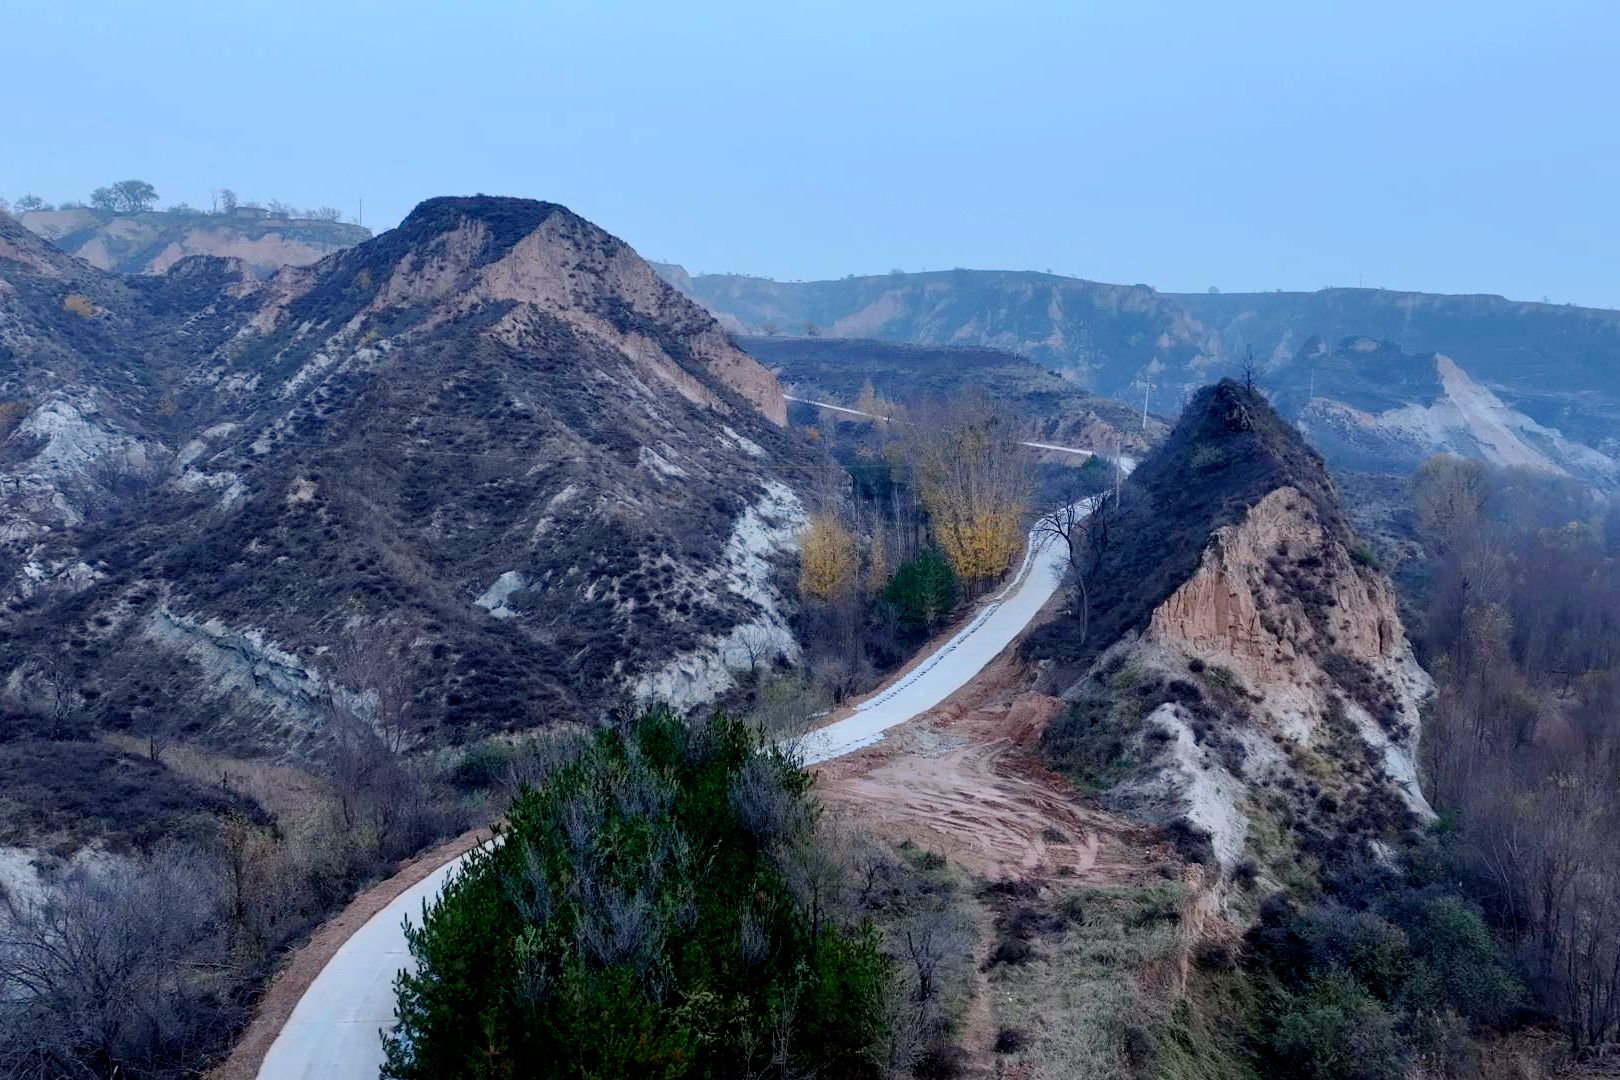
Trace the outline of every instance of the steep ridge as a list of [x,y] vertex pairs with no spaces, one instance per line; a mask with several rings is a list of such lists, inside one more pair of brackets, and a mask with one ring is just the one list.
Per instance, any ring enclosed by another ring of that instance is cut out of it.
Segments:
[[69,659],[76,723],[123,728],[155,714],[223,738],[283,748],[320,737],[323,702],[355,688],[338,655],[356,627],[385,628],[391,645],[362,664],[371,683],[395,670],[413,686],[408,738],[581,719],[628,695],[706,701],[729,685],[733,638],[747,630],[754,653],[795,650],[772,575],[804,516],[793,488],[807,462],[782,427],[786,409],[774,377],[732,344],[710,316],[661,282],[628,246],[559,206],[526,200],[478,197],[428,200],[396,230],[261,283],[229,260],[190,258],[155,278],[114,278],[53,250],[9,220],[0,220],[0,383],[12,422],[4,435],[5,606],[0,611],[0,657],[11,707],[33,715],[52,691],[31,657],[48,648]]
[[1283,881],[1382,856],[1390,843],[1431,814],[1418,786],[1415,762],[1422,705],[1433,689],[1404,636],[1393,590],[1350,530],[1321,460],[1256,392],[1228,380],[1197,394],[1163,447],[1144,460],[1092,535],[1088,621],[1069,614],[1035,632],[1025,654],[1044,665],[1043,684],[1067,706],[1043,736],[1052,761],[1119,811],[1168,828],[1186,855],[1215,866],[1227,880],[1263,874]]

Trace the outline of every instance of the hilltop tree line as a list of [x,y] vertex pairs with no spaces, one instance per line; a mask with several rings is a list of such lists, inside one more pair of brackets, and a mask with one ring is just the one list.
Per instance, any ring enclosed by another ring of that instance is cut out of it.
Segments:
[[[0,197],[0,212],[19,214],[33,212],[87,208],[118,214],[148,213],[156,210],[160,195],[152,183],[138,179],[127,179],[94,189],[86,202],[68,200],[55,205],[30,192],[10,201]],[[222,187],[211,191],[211,213],[230,214],[240,207],[262,209],[272,216],[290,219],[336,222],[344,220],[344,214],[337,208],[329,206],[302,209],[273,198],[264,204],[242,201],[233,189]],[[165,208],[165,212],[176,214],[201,214],[205,212],[180,201]]]

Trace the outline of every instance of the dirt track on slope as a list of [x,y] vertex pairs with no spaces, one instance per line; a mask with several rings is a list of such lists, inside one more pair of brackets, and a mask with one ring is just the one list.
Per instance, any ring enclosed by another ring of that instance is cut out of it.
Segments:
[[[939,853],[984,883],[1012,879],[1037,885],[1141,885],[1172,855],[1160,834],[1086,805],[1073,787],[1042,764],[1037,746],[1040,733],[1062,707],[1061,700],[1026,689],[1033,680],[1009,648],[947,701],[918,718],[889,731],[882,743],[815,767],[818,794],[834,812],[892,842],[907,840]],[[992,1046],[997,1028],[997,1009],[987,962],[994,913],[981,894],[970,907],[979,930],[976,989],[963,1017],[958,1038],[966,1056],[961,1063],[965,1077],[1003,1076]]]
[[881,744],[817,767],[817,791],[827,803],[878,834],[914,842],[942,854],[975,875],[989,880],[1075,878],[1097,883],[1131,881],[1143,875],[1160,844],[1153,832],[1082,804],[1072,787],[1041,764],[1035,746],[1041,731],[1062,706],[1058,699],[1023,689],[1030,679],[1007,651],[938,708],[892,731]]

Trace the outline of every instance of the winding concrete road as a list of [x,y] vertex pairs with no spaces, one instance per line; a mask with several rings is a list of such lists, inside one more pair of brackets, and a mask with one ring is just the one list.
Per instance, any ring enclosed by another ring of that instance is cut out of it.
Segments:
[[[266,1055],[258,1074],[260,1080],[374,1080],[384,1059],[379,1031],[394,1026],[394,974],[411,963],[403,932],[404,918],[420,919],[424,902],[436,895],[461,859],[445,864],[372,917],[336,953],[306,991]],[[821,763],[882,740],[884,732],[934,707],[974,677],[1024,629],[1059,586],[1066,555],[1062,545],[1032,531],[1019,573],[999,594],[984,603],[968,624],[898,682],[856,705],[853,715],[814,731],[799,741],[798,752],[805,764]],[[1134,462],[1121,461],[1127,471]]]

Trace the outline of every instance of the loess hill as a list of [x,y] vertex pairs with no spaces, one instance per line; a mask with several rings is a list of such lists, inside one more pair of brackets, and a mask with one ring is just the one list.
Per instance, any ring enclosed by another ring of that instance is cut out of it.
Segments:
[[381,684],[417,687],[403,707],[412,741],[591,717],[621,700],[653,694],[682,703],[705,701],[726,689],[742,635],[753,652],[795,650],[774,577],[804,515],[793,489],[805,463],[784,430],[785,406],[774,376],[733,345],[711,316],[663,283],[630,247],[556,204],[479,196],[426,201],[395,230],[261,282],[238,260],[189,256],[158,276],[116,277],[62,253],[0,214],[0,653],[7,737],[158,726],[241,745],[285,749],[319,738],[326,703],[336,698],[374,709]]

